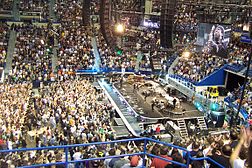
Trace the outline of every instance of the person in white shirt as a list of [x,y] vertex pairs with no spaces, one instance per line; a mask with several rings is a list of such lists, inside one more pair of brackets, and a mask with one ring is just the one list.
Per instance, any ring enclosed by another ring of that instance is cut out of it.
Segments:
[[76,161],[77,160],[81,160],[82,155],[80,151],[77,149],[76,150],[76,151],[73,156],[74,160]]
[[[74,161],[82,160],[82,153],[79,151],[78,147],[73,155]],[[75,162],[75,168],[79,168],[83,166],[80,166],[83,164],[81,162],[77,162],[76,164]]]

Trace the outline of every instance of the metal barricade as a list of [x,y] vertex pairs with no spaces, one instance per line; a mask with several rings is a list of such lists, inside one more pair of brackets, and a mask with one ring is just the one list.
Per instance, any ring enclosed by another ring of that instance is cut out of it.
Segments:
[[[17,153],[21,152],[30,151],[54,150],[59,149],[64,150],[65,156],[65,161],[42,164],[41,164],[22,166],[24,168],[44,167],[48,166],[57,165],[65,165],[67,168],[69,164],[78,163],[83,162],[81,163],[86,163],[90,161],[98,160],[102,160],[112,158],[117,158],[121,157],[138,155],[142,156],[143,161],[142,168],[146,168],[146,157],[156,158],[184,167],[189,167],[189,163],[196,160],[198,161],[205,160],[209,161],[222,168],[224,168],[225,167],[221,165],[210,158],[209,157],[199,158],[194,158],[190,156],[190,152],[187,149],[167,143],[149,138],[133,138],[131,139],[118,140],[107,142],[99,142],[83,144],[79,144],[60,146],[54,146],[35,148],[25,148],[9,150],[0,150],[1,155],[2,153],[7,154],[13,152],[17,152]],[[143,143],[143,151],[137,152],[139,153],[125,154],[113,156],[108,156],[96,158],[91,158],[80,160],[70,160],[68,159],[69,155],[69,149],[72,148],[79,147],[83,147],[99,145],[104,145],[117,143],[122,143],[131,142],[129,141],[139,142]],[[165,158],[151,154],[147,152],[147,144],[150,143],[154,143],[161,144],[168,147],[176,148],[180,150],[184,151],[187,157],[186,160],[187,160],[186,164],[171,160],[169,160]]]

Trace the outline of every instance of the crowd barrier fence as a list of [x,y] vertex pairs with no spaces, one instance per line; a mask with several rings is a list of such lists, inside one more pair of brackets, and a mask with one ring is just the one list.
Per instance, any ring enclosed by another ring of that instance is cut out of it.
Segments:
[[[211,163],[213,163],[217,166],[221,168],[225,168],[222,165],[212,159],[208,157],[196,158],[190,156],[190,152],[186,149],[178,146],[146,137],[141,137],[143,138],[134,138],[130,139],[118,140],[106,142],[98,142],[82,144],[78,144],[61,146],[54,146],[35,148],[26,148],[7,150],[0,150],[1,155],[2,154],[6,154],[6,155],[13,152],[17,152],[17,153],[21,152],[32,151],[53,150],[60,149],[60,150],[64,150],[65,156],[65,160],[63,161],[50,163],[42,164],[31,165],[21,166],[21,167],[25,168],[44,167],[56,165],[65,165],[66,168],[71,164],[84,163],[86,166],[88,168],[88,164],[86,164],[90,161],[98,160],[102,160],[112,158],[118,158],[127,156],[131,156],[138,155],[142,157],[143,161],[142,166],[139,167],[145,168],[146,166],[146,157],[157,158],[171,163],[179,166],[188,168],[190,163],[193,161],[198,160],[196,161],[201,161],[205,160]],[[71,148],[92,146],[113,144],[124,143],[132,142],[133,140],[136,144],[138,142],[143,143],[143,151],[137,152],[139,153],[125,154],[113,156],[108,156],[96,158],[91,158],[80,160],[69,160],[69,149]],[[168,147],[176,148],[185,152],[187,157],[186,158],[186,164],[181,163],[176,161],[166,159],[162,157],[148,153],[147,149],[147,145],[148,143],[152,143],[161,144]]]

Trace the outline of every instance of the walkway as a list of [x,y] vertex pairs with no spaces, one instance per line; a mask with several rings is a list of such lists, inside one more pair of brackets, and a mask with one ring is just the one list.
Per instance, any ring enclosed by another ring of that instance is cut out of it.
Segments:
[[137,53],[137,57],[136,64],[135,72],[138,72],[140,69],[140,64],[142,60],[143,56],[144,55],[140,52],[142,51],[138,51]]
[[98,49],[96,41],[96,37],[92,37],[92,43],[91,41],[92,45],[92,46],[94,50],[95,62],[94,67],[97,71],[98,73],[100,71],[100,67],[101,61],[100,56],[98,50]]
[[6,61],[5,72],[4,70],[6,76],[7,75],[8,75],[10,71],[12,68],[12,63],[13,57],[15,46],[17,35],[16,31],[12,30],[10,33],[10,35],[8,43],[8,49]]
[[52,22],[57,22],[57,18],[54,10],[55,4],[55,0],[50,0],[49,5],[49,15],[51,20],[52,18]]
[[52,52],[52,56],[51,54],[52,58],[51,57],[52,61],[52,69],[54,73],[57,73],[57,67],[58,59],[57,55],[58,51],[58,41],[56,36],[54,39],[54,44]]
[[21,0],[14,0],[13,5],[13,12],[14,20],[16,21],[20,21],[19,7],[20,1]]
[[139,125],[141,123],[137,121],[137,117],[135,115],[131,110],[130,106],[127,105],[119,95],[115,89],[108,83],[102,79],[99,82],[100,86],[105,90],[105,92],[113,106],[115,107],[118,114],[121,118],[125,125],[131,133],[135,136],[139,136],[142,131],[142,130]]

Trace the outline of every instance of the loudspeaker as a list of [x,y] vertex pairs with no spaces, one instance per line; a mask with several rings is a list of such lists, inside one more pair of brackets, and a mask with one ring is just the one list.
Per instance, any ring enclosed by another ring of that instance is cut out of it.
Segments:
[[109,15],[110,15],[110,7],[109,0],[101,0],[100,5],[101,3],[100,8],[100,26],[102,34],[107,44],[111,47],[115,47],[116,45],[116,41],[113,35],[111,27]]
[[165,48],[171,48],[173,47],[172,42],[173,27],[175,11],[176,9],[176,0],[163,0],[162,5],[161,3],[161,8],[160,25],[160,42],[162,47]]
[[83,0],[82,12],[82,16],[83,24],[84,26],[88,26],[90,23],[90,14],[91,0]]

